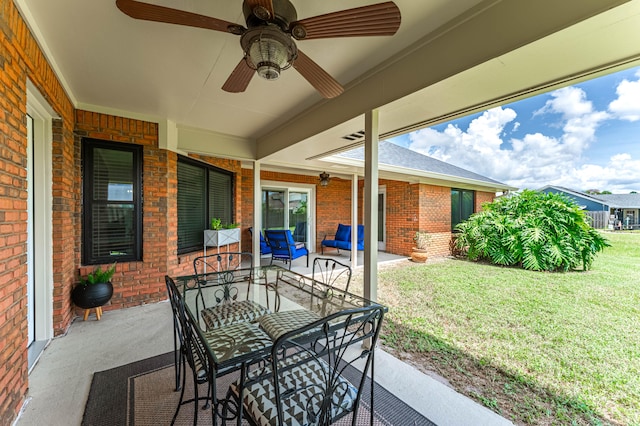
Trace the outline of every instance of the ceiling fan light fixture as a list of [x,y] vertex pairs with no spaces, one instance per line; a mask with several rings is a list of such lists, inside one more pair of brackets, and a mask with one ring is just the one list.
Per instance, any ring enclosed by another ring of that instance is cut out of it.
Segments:
[[328,186],[330,180],[330,176],[328,173],[324,172],[323,172],[319,174],[320,182],[320,186]]
[[297,56],[297,49],[294,43],[288,35],[283,33],[277,29],[267,26],[247,31],[241,40],[245,53],[247,63],[251,68],[256,70],[259,76],[268,80],[273,80],[278,78],[281,72],[292,66],[293,62]]

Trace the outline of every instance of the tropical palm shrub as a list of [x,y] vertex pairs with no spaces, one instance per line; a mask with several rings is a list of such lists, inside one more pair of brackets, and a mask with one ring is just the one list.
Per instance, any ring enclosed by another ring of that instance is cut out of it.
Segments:
[[610,245],[603,236],[589,225],[587,216],[572,200],[560,194],[544,193],[525,189],[522,193],[509,197],[502,197],[491,203],[485,204],[482,211],[473,215],[466,221],[459,224],[455,229],[459,231],[455,243],[456,248],[465,252],[470,260],[485,260],[499,265],[512,266],[519,266],[525,269],[540,271],[566,271],[580,267],[588,271],[597,253]]

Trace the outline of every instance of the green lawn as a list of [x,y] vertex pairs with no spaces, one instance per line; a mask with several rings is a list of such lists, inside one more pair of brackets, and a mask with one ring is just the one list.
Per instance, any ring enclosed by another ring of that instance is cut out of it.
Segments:
[[433,261],[424,265],[404,264],[380,269],[378,299],[390,307],[381,336],[384,345],[395,354],[444,377],[459,391],[470,396],[518,424],[640,424],[640,233],[606,233],[612,246],[598,255],[589,272],[549,273],[499,267],[460,260]]

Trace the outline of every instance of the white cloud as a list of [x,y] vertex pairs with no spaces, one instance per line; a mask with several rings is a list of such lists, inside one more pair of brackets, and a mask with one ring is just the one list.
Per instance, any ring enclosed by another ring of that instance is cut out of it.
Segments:
[[565,87],[551,93],[552,99],[548,100],[543,107],[533,114],[536,115],[547,113],[557,113],[562,114],[565,119],[570,119],[576,117],[580,117],[590,113],[593,111],[593,104],[586,99],[586,94],[582,89],[574,87]]
[[629,121],[636,121],[640,120],[640,70],[636,75],[639,79],[635,81],[630,81],[625,79],[620,83],[616,89],[618,97],[609,104],[609,110],[618,118]]
[[616,192],[628,193],[630,189],[638,190],[637,186],[640,181],[640,159],[633,159],[632,156],[626,153],[613,155],[605,166],[586,164],[575,170],[575,179],[581,184],[580,188],[594,188]]
[[595,110],[582,88],[568,87],[551,93],[551,99],[534,114],[559,114],[563,131],[561,137],[554,137],[539,133],[528,134],[521,138],[504,140],[505,128],[510,125],[516,130],[519,126],[514,109],[499,107],[486,111],[470,123],[466,131],[451,123],[441,132],[431,129],[424,129],[410,134],[408,148],[520,188],[537,188],[549,184],[556,184],[578,189],[595,188],[624,191],[626,186],[637,186],[640,181],[640,160],[633,160],[629,154],[615,155],[606,166],[600,166],[583,164],[583,155],[594,142],[597,128],[606,120],[613,117],[608,112]]

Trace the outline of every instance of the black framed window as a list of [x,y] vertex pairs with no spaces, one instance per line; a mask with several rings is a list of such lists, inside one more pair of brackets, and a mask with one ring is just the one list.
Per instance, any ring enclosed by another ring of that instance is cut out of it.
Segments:
[[451,188],[451,225],[453,231],[457,224],[466,220],[474,213],[475,199],[475,191],[469,190]]
[[137,261],[142,259],[142,147],[138,145],[115,143],[85,138],[82,145],[83,173],[83,264],[92,264],[111,263],[115,261]]
[[198,250],[202,250],[204,242],[204,230],[209,228],[212,217],[220,218],[223,224],[233,223],[233,189],[234,181],[232,173],[185,157],[178,157],[178,253],[180,254]]

